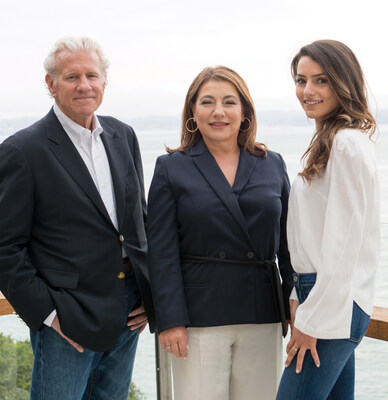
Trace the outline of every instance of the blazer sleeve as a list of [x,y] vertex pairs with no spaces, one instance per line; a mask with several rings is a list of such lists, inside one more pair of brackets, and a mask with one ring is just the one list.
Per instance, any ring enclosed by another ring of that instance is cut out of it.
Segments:
[[36,275],[36,268],[32,265],[28,253],[28,246],[33,224],[35,196],[34,192],[33,177],[27,161],[23,153],[14,145],[5,142],[0,145],[0,289],[16,311],[27,324],[33,332],[39,329],[45,319],[55,307],[55,305],[45,282]]
[[159,157],[156,163],[154,175],[150,187],[148,201],[148,224],[147,228],[148,250],[148,263],[152,293],[156,315],[157,328],[159,332],[176,326],[189,325],[189,318],[186,301],[180,261],[179,238],[177,216],[177,205],[173,194],[172,185],[169,180],[164,157]]
[[288,209],[288,203],[290,188],[290,184],[284,160],[282,158],[283,170],[283,186],[281,196],[282,210],[280,222],[280,238],[278,256],[278,261],[279,269],[282,279],[282,286],[284,303],[287,320],[291,319],[289,304],[289,299],[293,286],[293,269],[291,265],[290,256],[288,249],[286,229]]

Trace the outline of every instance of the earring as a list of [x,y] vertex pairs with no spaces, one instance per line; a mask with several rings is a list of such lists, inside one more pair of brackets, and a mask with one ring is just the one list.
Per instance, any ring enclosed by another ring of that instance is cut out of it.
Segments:
[[193,123],[191,124],[196,124],[196,123],[193,117],[192,117],[186,120],[186,130],[191,133],[193,133],[197,131],[198,130],[198,126],[195,126],[197,127],[193,130],[189,129],[188,124],[190,120],[193,120]]
[[[249,118],[245,118],[243,122],[240,126],[240,131],[243,132],[247,132],[251,129],[251,125],[252,125],[250,120]],[[248,128],[243,130],[244,129],[241,129],[242,124],[246,121],[248,121]]]

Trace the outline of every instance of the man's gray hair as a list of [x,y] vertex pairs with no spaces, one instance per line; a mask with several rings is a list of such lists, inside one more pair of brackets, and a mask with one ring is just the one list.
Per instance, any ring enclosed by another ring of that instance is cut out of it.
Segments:
[[105,82],[107,77],[107,71],[110,63],[99,44],[95,41],[88,37],[66,37],[59,40],[55,43],[53,47],[44,61],[44,67],[48,75],[55,81],[56,75],[56,68],[57,56],[60,52],[64,51],[68,51],[72,53],[80,51],[95,52],[98,56],[100,60],[101,66],[101,71],[103,75]]

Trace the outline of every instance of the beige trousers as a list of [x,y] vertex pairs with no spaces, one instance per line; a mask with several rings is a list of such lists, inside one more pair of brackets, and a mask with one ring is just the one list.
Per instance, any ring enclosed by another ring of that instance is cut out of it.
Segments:
[[282,347],[281,324],[253,324],[198,328],[187,328],[189,345],[188,356],[186,360],[180,359],[172,356],[173,379],[174,389],[174,400],[274,400],[282,371]]

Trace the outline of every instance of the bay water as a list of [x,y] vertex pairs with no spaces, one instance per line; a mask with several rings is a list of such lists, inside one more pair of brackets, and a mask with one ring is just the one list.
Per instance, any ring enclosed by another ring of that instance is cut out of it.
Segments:
[[[365,338],[356,351],[356,399],[363,400],[388,400],[388,342],[379,341],[374,339]],[[376,145],[380,175],[381,187],[381,240],[380,263],[376,283],[376,296],[375,305],[388,308],[388,125],[382,125],[380,129]],[[259,128],[257,140],[266,144],[268,148],[281,154],[286,162],[291,183],[300,169],[300,158],[307,147],[312,135],[314,128],[313,126],[302,127],[298,126],[264,126]],[[134,126],[139,139],[143,161],[146,191],[147,192],[152,178],[156,157],[165,153],[164,145],[171,147],[178,146],[180,137],[179,128],[173,129],[147,130]],[[138,348],[133,377],[135,383],[146,396],[148,400],[156,400],[156,382],[154,348],[154,336],[146,330],[141,335]],[[16,340],[24,340],[29,337],[28,328],[15,316],[2,316],[0,320],[0,332],[11,336]],[[0,142],[6,138],[0,131]],[[287,337],[284,342],[284,349],[289,338]]]

